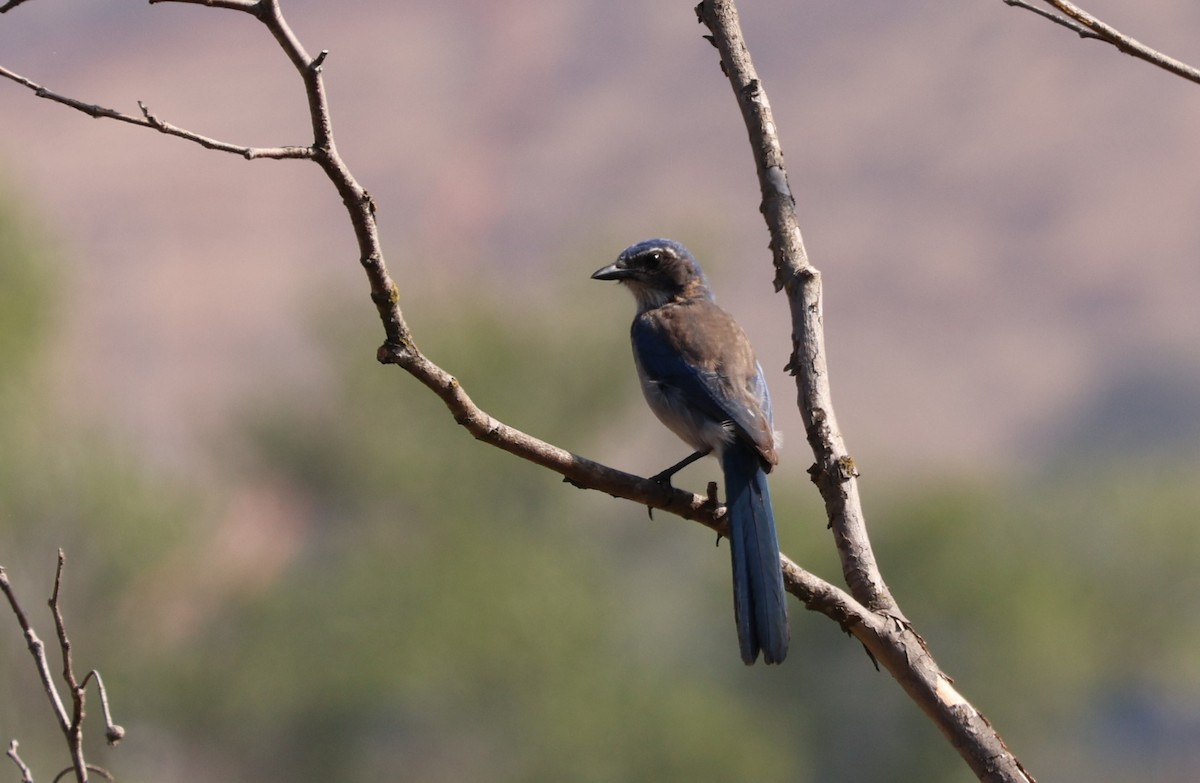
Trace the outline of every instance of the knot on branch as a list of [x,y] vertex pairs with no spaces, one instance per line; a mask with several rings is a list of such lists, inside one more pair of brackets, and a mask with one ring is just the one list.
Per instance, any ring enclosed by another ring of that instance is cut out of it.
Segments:
[[758,100],[761,93],[761,82],[756,78],[750,80],[739,90],[742,96],[752,101]]
[[815,463],[809,467],[807,471],[813,483],[823,491],[845,483],[860,476],[856,461],[848,454],[836,458]]
[[[372,290],[371,295],[372,301],[379,307],[389,308],[396,305],[400,298],[398,287],[393,281],[388,279],[386,288],[382,290]],[[378,266],[378,261],[366,259],[363,262],[363,266],[369,268],[374,268]]]
[[[814,453],[821,454],[829,454],[831,449],[827,446],[831,432],[828,422],[828,417],[824,409],[820,407],[814,407],[811,413],[811,422],[806,428],[806,437],[809,443],[814,449]],[[798,370],[802,368],[792,367]]]
[[382,364],[390,364],[401,365],[405,364],[411,354],[413,347],[411,343],[406,341],[400,343],[388,341],[382,344],[377,351],[377,361]]
[[[799,296],[804,288],[815,280],[819,286],[820,272],[809,263],[802,241],[798,239],[790,248],[777,249],[773,240],[771,248],[775,256],[775,277],[772,283],[776,292],[786,290],[788,297]],[[819,293],[805,297],[807,309],[815,310],[814,306],[819,300]],[[786,190],[777,192],[790,200],[794,206],[794,199],[784,178],[783,186]]]
[[116,723],[106,728],[105,735],[106,742],[110,746],[114,746],[124,739],[126,733],[124,728]]

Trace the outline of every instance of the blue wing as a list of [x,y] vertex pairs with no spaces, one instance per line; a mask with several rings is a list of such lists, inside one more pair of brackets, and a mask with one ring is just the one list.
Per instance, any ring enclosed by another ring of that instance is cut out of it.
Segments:
[[776,461],[769,395],[762,371],[744,334],[729,315],[709,300],[664,305],[641,312],[633,322],[631,336],[642,389],[651,408],[663,423],[696,450],[714,449],[721,462],[725,480],[737,631],[743,662],[753,664],[761,652],[766,663],[779,663],[786,657],[788,645],[786,601],[779,560],[779,549],[766,475]]
[[[682,330],[661,318],[645,313],[634,320],[631,333],[634,353],[647,401],[656,414],[670,429],[696,449],[720,448],[736,436],[749,440],[770,463],[775,463],[771,419],[771,404],[765,381],[744,337],[726,314],[714,305],[709,306],[717,314],[716,325],[737,330],[728,335],[718,334],[714,338],[725,343],[725,350],[714,350],[704,343],[714,341],[713,330]],[[747,376],[739,384],[737,376]],[[730,356],[730,347],[738,352]]]

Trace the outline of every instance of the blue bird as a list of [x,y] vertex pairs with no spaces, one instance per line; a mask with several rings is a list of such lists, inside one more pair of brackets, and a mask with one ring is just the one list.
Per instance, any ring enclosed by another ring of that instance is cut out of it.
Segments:
[[681,468],[711,453],[720,461],[724,475],[732,566],[735,617],[742,660],[751,666],[762,652],[765,664],[782,663],[787,653],[789,633],[779,548],[766,476],[778,461],[769,392],[749,340],[734,318],[716,304],[700,266],[685,246],[668,239],[649,239],[626,248],[613,263],[594,272],[593,279],[623,283],[635,297],[638,310],[630,329],[634,358],[644,397],[657,418],[696,452],[654,478],[666,482]]

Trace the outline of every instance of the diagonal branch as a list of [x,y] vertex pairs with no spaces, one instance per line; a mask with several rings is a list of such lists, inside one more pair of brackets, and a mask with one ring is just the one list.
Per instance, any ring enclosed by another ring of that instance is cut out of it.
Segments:
[[0,565],[0,589],[6,596],[26,639],[27,645],[34,660],[44,690],[50,702],[61,730],[65,733],[70,729],[70,720],[63,702],[54,684],[53,677],[45,652],[45,646],[32,627],[11,586],[4,568]]
[[26,764],[20,756],[18,751],[19,743],[16,739],[12,739],[7,750],[6,754],[17,766],[22,775],[21,779],[21,783],[34,783],[31,770]]
[[767,96],[758,78],[738,24],[736,8],[732,2],[702,3],[696,7],[699,19],[713,33],[708,39],[721,51],[721,68],[730,80],[749,133],[762,196],[760,210],[767,222],[776,271],[775,287],[787,291],[793,322],[793,352],[787,367],[797,379],[798,404],[817,463],[809,470],[823,497],[847,584],[857,600],[874,610],[894,614],[903,619],[880,574],[868,536],[857,489],[856,470],[838,428],[833,406],[825,355],[820,272],[809,263],[795,212],[781,149]]
[[1051,22],[1074,32],[1083,38],[1100,38],[1097,34],[1092,32],[1087,28],[1068,18],[1064,18],[1049,10],[1040,7],[1029,0],[1003,0],[1007,5],[1021,8],[1044,18]]
[[721,68],[729,79],[746,124],[762,194],[761,210],[770,233],[776,271],[775,286],[787,293],[793,321],[793,352],[788,366],[797,379],[799,406],[816,461],[810,472],[823,497],[841,560],[843,572],[854,597],[871,609],[866,620],[847,627],[884,666],[958,750],[980,780],[1031,783],[1032,779],[983,715],[954,689],[951,679],[941,671],[924,642],[905,619],[883,581],[870,544],[857,489],[857,471],[836,425],[825,357],[820,273],[810,264],[802,240],[776,127],[767,96],[751,61],[733,0],[703,0],[696,8],[699,20],[710,30],[709,40],[719,49]]
[[[379,362],[399,366],[436,394],[454,417],[475,438],[562,475],[567,482],[578,487],[598,490],[694,521],[726,535],[725,508],[706,497],[667,486],[599,464],[548,443],[497,420],[476,405],[455,377],[426,357],[417,346],[401,311],[399,290],[388,272],[377,230],[374,201],[354,177],[336,149],[322,74],[326,50],[311,58],[284,19],[278,0],[211,2],[207,0],[149,0],[153,3],[170,2],[210,5],[251,13],[268,28],[304,81],[314,133],[311,158],[320,165],[341,196],[353,226],[362,264],[370,285],[371,296],[384,327],[385,341],[376,354]],[[784,558],[785,587],[811,609],[826,614],[845,628],[872,622],[872,614],[847,593]]]
[[1002,0],[1008,5],[1030,11],[1085,38],[1100,40],[1113,46],[1122,52],[1193,82],[1200,83],[1200,69],[1164,54],[1119,31],[1068,0],[1042,0],[1060,13],[1055,13],[1036,6],[1027,0]]

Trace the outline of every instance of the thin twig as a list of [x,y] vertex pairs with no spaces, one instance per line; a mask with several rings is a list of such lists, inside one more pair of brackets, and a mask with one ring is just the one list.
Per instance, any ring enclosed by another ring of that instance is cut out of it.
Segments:
[[1122,52],[1193,82],[1200,83],[1200,69],[1164,54],[1119,31],[1068,0],[1042,0],[1064,15],[1060,16],[1036,7],[1024,0],[1002,0],[1008,5],[1030,11],[1077,33],[1082,37],[1103,41],[1113,46]]
[[55,578],[52,593],[49,604],[55,623],[57,635],[59,639],[63,663],[63,678],[72,692],[79,687],[74,675],[71,654],[71,643],[66,632],[65,622],[61,611],[60,598],[63,572],[65,564],[65,556],[63,551],[60,547],[57,554],[57,564]]
[[4,67],[0,67],[0,76],[29,88],[38,97],[53,101],[85,113],[94,118],[110,119],[152,129],[167,135],[175,136],[198,144],[206,148],[236,154],[248,160],[260,158],[275,159],[312,158],[314,153],[309,147],[293,146],[266,148],[242,146],[221,141],[192,132],[161,120],[151,113],[141,101],[137,102],[143,116],[139,117],[56,93],[33,81]]
[[75,676],[71,652],[72,645],[67,634],[65,621],[62,614],[60,599],[63,573],[65,565],[65,554],[60,547],[57,558],[57,566],[53,590],[49,603],[54,620],[59,641],[63,665],[62,676],[72,696],[72,717],[69,725],[65,732],[68,746],[72,759],[72,768],[75,772],[78,783],[86,783],[88,767],[83,750],[83,735],[82,726],[85,715],[86,691],[80,685]]
[[0,14],[5,13],[22,4],[28,0],[10,0],[0,7]]
[[1097,34],[1070,19],[1065,18],[1025,0],[1002,0],[1008,5],[1018,7],[1029,11],[1071,31],[1083,38],[1100,38]]
[[18,754],[18,750],[19,744],[17,740],[12,739],[6,754],[18,767],[22,776],[21,783],[34,783],[31,771]]
[[54,684],[52,675],[45,652],[44,644],[32,628],[11,586],[4,568],[0,566],[0,591],[4,592],[23,632],[45,691],[61,728],[64,733],[69,730],[70,722],[63,702]]
[[[87,771],[95,772],[107,780],[114,781],[114,777],[107,769],[89,763],[85,766]],[[60,771],[53,780],[53,783],[56,783],[72,771],[75,767],[67,767]]]
[[242,11],[250,13],[257,13],[263,3],[256,0],[149,0],[150,5],[165,2],[170,2],[194,4],[202,5],[210,7]]
[[125,736],[125,729],[113,721],[106,689],[101,676],[98,670],[93,669],[89,671],[80,684],[80,688],[85,688],[90,680],[95,680],[105,722],[106,731],[105,732],[106,742],[111,746],[117,745]]

